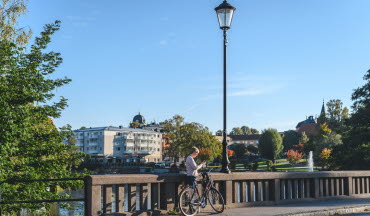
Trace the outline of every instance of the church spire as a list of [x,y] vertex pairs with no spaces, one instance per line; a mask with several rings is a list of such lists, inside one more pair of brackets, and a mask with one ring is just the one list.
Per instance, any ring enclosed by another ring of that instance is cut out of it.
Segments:
[[324,98],[323,101],[321,112],[320,115],[324,115],[325,117],[326,114],[325,109]]
[[317,120],[318,123],[321,124],[325,123],[327,119],[326,119],[325,104],[324,99],[323,102],[321,112],[319,118]]

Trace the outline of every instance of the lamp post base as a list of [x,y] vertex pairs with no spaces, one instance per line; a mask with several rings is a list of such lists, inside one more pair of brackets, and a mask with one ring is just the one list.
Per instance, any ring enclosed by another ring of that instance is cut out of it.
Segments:
[[227,174],[231,173],[231,172],[228,167],[230,163],[228,157],[227,152],[227,148],[226,133],[224,133],[224,138],[222,143],[223,147],[222,158],[222,167],[220,172],[223,173],[227,173]]
[[223,166],[220,172],[223,173],[230,174],[231,172],[227,166],[225,167]]

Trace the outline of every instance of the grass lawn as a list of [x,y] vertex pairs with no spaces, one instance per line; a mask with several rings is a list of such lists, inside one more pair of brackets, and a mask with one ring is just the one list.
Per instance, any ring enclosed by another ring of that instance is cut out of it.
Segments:
[[[308,168],[306,159],[303,159],[299,161],[299,163],[293,166],[292,167],[286,159],[277,159],[276,162],[275,166],[277,170],[277,171],[282,172],[288,171],[288,172],[307,171],[308,171]],[[262,171],[260,172],[267,171],[267,166],[265,161],[261,162],[258,162],[259,165],[257,171]],[[238,163],[236,166],[235,172],[240,172],[247,171],[242,163]],[[318,171],[317,167],[314,167],[314,171]]]

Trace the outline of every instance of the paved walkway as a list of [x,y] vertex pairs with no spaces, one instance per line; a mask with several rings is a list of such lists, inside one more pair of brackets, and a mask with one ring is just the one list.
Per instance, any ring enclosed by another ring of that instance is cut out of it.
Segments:
[[220,214],[216,214],[209,212],[201,212],[199,215],[241,216],[272,216],[299,215],[303,216],[320,215],[335,215],[342,214],[345,212],[349,213],[355,211],[361,211],[364,213],[358,214],[348,214],[346,215],[360,216],[364,215],[370,216],[370,213],[364,212],[364,210],[370,208],[370,198],[354,198],[350,199],[346,199],[326,201],[306,203],[291,204],[271,206],[255,207],[241,208],[227,209],[224,213]]

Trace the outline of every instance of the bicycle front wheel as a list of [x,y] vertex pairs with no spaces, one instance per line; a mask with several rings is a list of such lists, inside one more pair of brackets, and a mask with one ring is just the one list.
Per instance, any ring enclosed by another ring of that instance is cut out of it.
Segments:
[[224,210],[225,206],[223,197],[219,191],[212,187],[208,193],[207,200],[208,198],[209,203],[214,210],[215,211],[218,213],[222,213]]
[[179,205],[181,213],[186,216],[192,216],[196,215],[199,211],[200,205],[199,206],[200,201],[198,193],[195,192],[195,190],[189,187],[185,187],[181,192],[179,196]]

